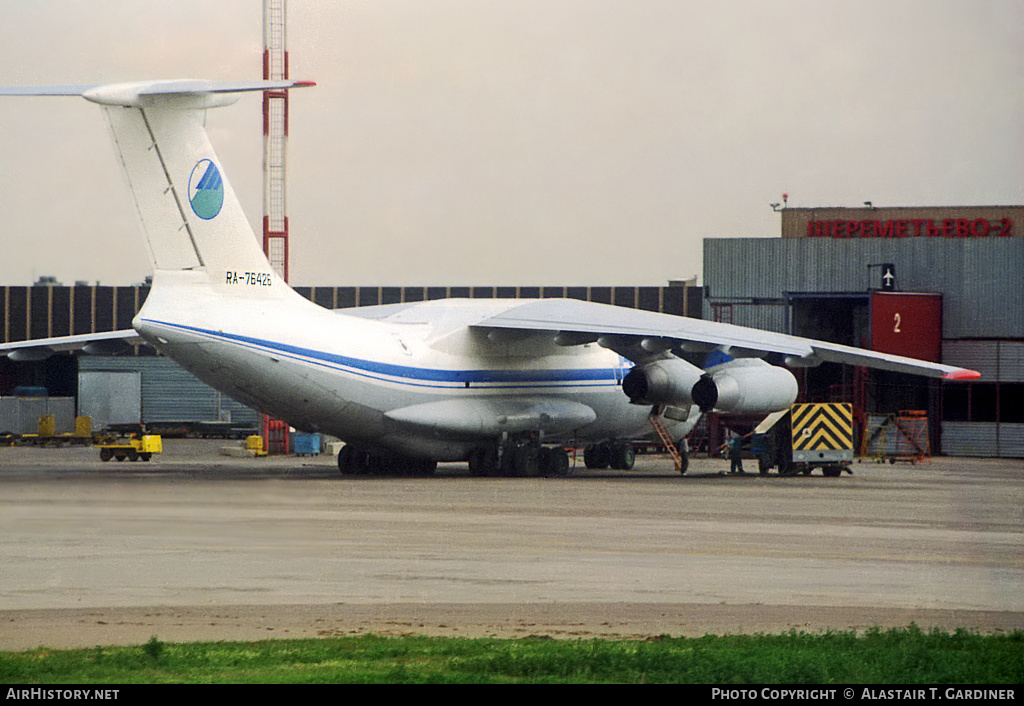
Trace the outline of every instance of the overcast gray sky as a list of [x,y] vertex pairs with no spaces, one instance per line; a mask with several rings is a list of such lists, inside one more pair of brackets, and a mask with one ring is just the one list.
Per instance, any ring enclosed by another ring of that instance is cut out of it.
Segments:
[[[292,77],[319,83],[292,95],[289,169],[292,283],[305,285],[656,284],[701,273],[701,242],[712,237],[778,237],[779,217],[769,206],[787,192],[791,206],[1024,204],[1024,3],[1019,0],[739,0],[715,2],[664,0],[290,0],[287,22]],[[41,275],[109,284],[137,283],[148,274],[148,262],[100,110],[79,98],[0,100],[0,284],[28,284]],[[0,5],[0,57],[4,84],[83,83],[159,78],[247,79],[261,77],[262,13],[260,0],[5,0]],[[260,98],[251,96],[208,115],[210,135],[255,227],[262,219],[262,143]]]

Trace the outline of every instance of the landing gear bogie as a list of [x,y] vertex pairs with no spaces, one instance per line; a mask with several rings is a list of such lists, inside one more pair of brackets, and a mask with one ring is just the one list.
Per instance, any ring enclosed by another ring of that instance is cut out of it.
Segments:
[[346,443],[340,450],[338,456],[338,467],[341,475],[376,475],[427,476],[431,475],[436,471],[437,462],[429,459],[402,456],[383,449],[374,449]]
[[635,449],[629,441],[603,441],[584,447],[584,465],[589,469],[631,470],[635,464]]
[[502,468],[504,475],[515,477],[554,477],[567,475],[570,467],[568,453],[562,447],[546,447],[542,446],[534,440],[527,440],[512,443],[502,456],[503,461]]
[[498,450],[496,446],[474,448],[470,453],[468,459],[470,474],[475,477],[484,477],[497,475],[499,459]]
[[569,453],[562,447],[545,447],[534,439],[524,439],[510,440],[506,439],[491,446],[477,448],[471,451],[468,458],[470,474],[475,477],[497,476],[502,477],[555,477],[567,475],[570,469]]

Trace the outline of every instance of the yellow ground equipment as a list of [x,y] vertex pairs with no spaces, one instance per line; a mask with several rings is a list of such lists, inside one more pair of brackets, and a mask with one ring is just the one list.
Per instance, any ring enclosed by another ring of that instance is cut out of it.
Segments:
[[91,417],[85,416],[75,417],[75,431],[71,433],[56,433],[57,424],[55,415],[43,415],[38,418],[37,433],[21,434],[6,434],[0,442],[9,445],[15,443],[26,445],[47,446],[55,446],[65,444],[73,444],[86,445],[92,442]]
[[246,438],[246,449],[254,455],[257,456],[265,456],[268,454],[264,449],[264,440],[262,436],[258,435],[251,435]]
[[114,459],[121,461],[125,460],[136,461],[140,459],[144,461],[149,461],[153,454],[162,453],[162,440],[160,436],[140,432],[131,434],[128,438],[117,439],[107,438],[96,444],[100,451],[100,459],[105,462]]
[[776,466],[780,475],[810,474],[815,468],[820,468],[825,476],[839,476],[845,471],[852,474],[849,465],[853,459],[853,420],[852,405],[844,403],[808,403],[794,405],[789,409],[769,415],[755,430],[752,444],[762,474]]

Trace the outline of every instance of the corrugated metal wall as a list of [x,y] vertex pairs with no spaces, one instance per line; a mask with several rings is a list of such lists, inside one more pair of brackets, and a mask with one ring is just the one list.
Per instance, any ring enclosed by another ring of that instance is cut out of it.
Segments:
[[774,305],[768,304],[727,304],[724,309],[717,312],[710,308],[706,308],[703,318],[722,321],[733,324],[765,330],[784,332],[788,330],[788,308],[781,304]]
[[255,411],[238,403],[210,388],[168,358],[152,356],[148,357],[122,356],[116,357],[83,355],[79,357],[79,372],[118,372],[139,371],[142,378],[142,422],[191,421],[230,421],[235,424],[257,424],[258,416]]
[[[1019,399],[1007,404],[1007,396],[1019,395],[1020,383],[1024,383],[1024,341],[1002,340],[961,340],[943,342],[943,360],[951,364],[970,368],[981,372],[978,382],[966,383],[975,390],[989,388],[991,398],[1004,400],[995,407],[1002,407],[1002,414],[1012,413],[1009,407],[1020,405]],[[1004,421],[957,421],[942,423],[942,448],[944,453],[955,456],[988,456],[1024,458],[1024,424]]]
[[949,456],[1024,458],[1024,424],[1016,423],[952,422],[943,422],[941,427],[942,433],[942,452]]
[[0,397],[0,433],[33,434],[38,433],[40,416],[49,415],[55,416],[55,434],[67,434],[75,431],[75,403],[73,398],[67,397]]

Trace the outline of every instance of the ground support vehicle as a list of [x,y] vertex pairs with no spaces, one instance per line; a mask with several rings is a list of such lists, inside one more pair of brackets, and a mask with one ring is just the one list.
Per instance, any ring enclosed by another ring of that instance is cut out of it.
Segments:
[[119,437],[110,433],[101,434],[97,439],[95,444],[100,450],[100,459],[105,462],[114,459],[121,461],[125,460],[136,461],[140,460],[149,461],[153,455],[162,452],[162,441],[161,436],[153,434],[147,434],[141,425],[138,430],[133,432],[127,437]]
[[853,422],[852,405],[845,403],[803,403],[770,415],[755,429],[752,438],[752,450],[758,460],[760,473],[766,474],[773,468],[777,468],[780,475],[810,474],[814,469],[820,468],[824,476],[840,476],[843,472],[852,473],[849,466],[853,459]]

